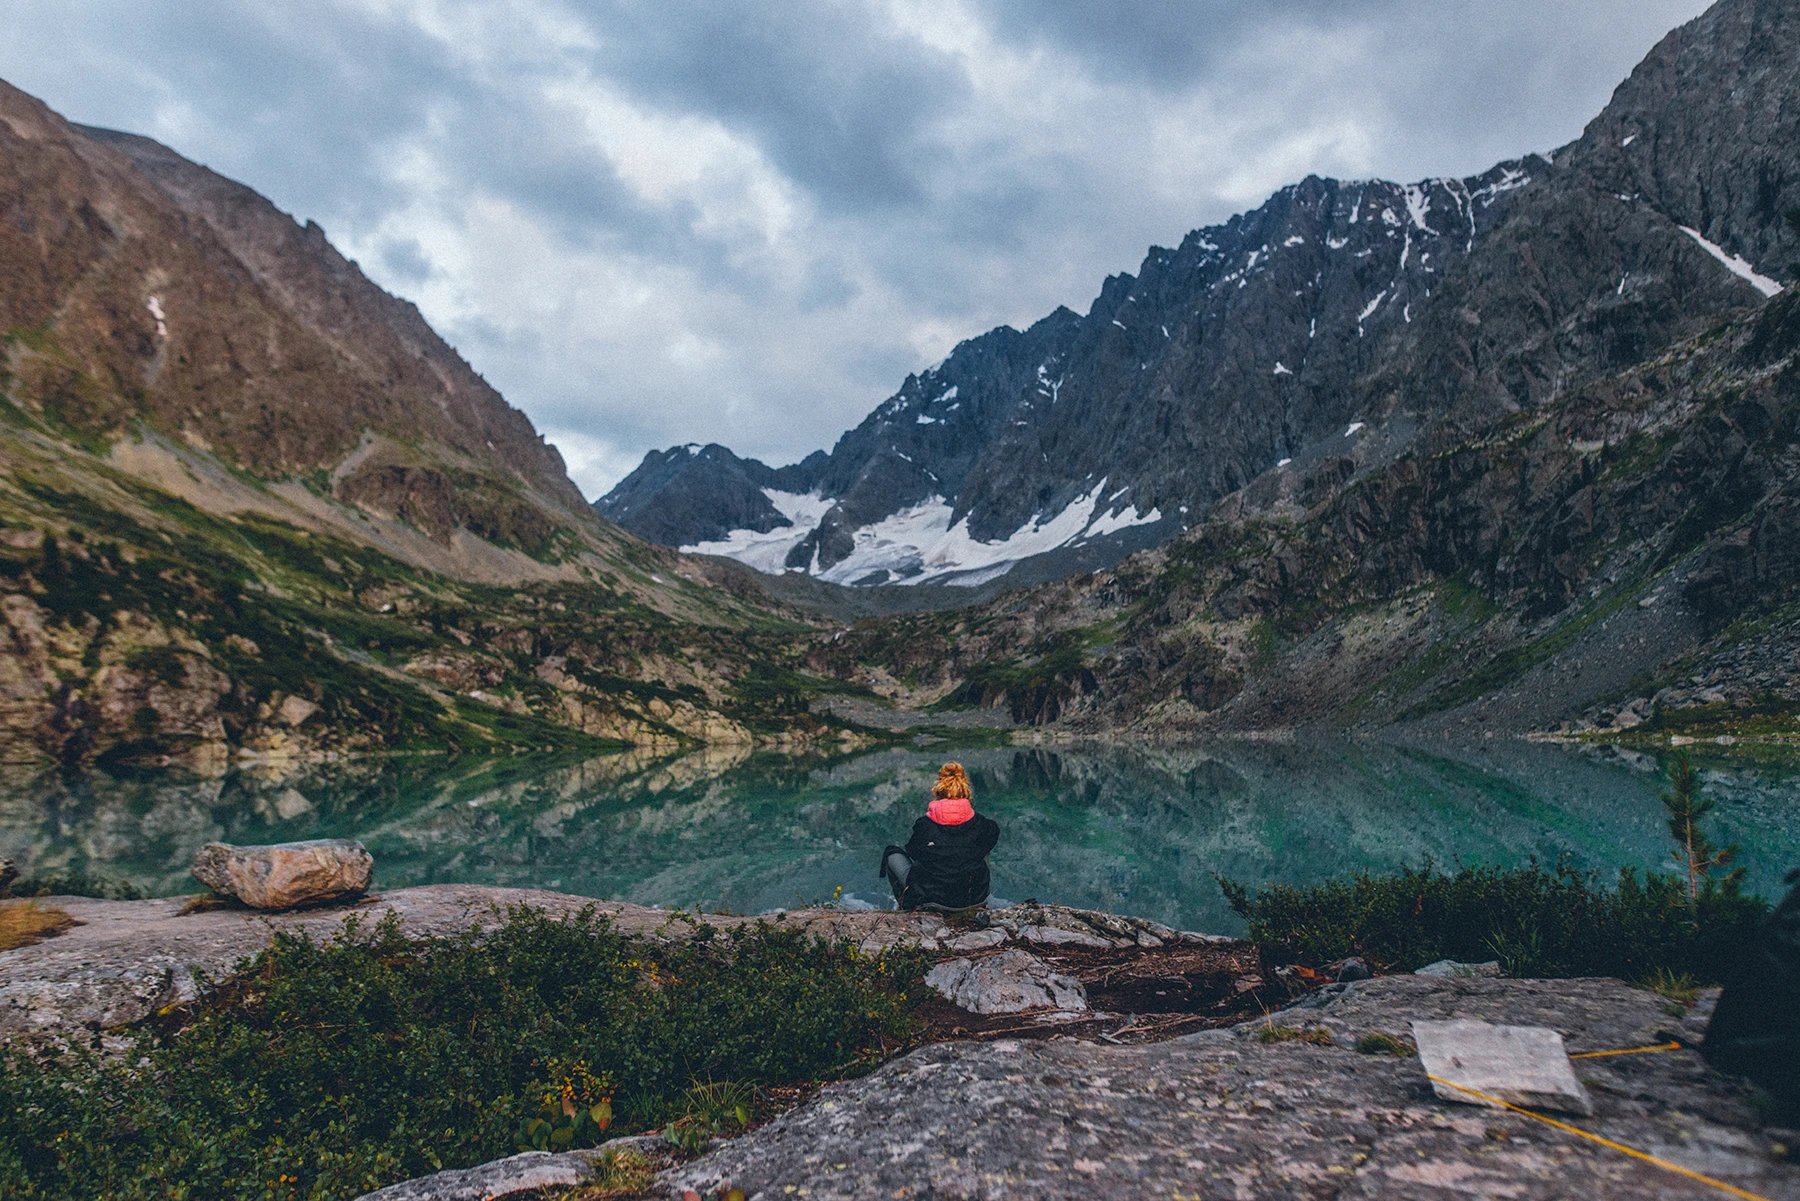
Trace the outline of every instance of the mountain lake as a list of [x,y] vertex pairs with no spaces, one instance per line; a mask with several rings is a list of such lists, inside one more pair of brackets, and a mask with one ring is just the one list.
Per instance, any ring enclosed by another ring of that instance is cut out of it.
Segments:
[[[648,904],[754,913],[831,901],[840,888],[845,905],[889,904],[875,867],[883,844],[904,841],[939,763],[956,758],[968,766],[981,809],[1002,823],[1002,840],[992,859],[996,898],[1052,901],[1136,914],[1189,929],[1241,933],[1214,879],[1305,884],[1364,868],[1569,861],[1582,869],[1671,868],[1663,810],[1664,760],[1645,751],[1497,740],[1473,746],[1401,746],[1363,742],[1236,742],[1184,747],[1004,747],[883,750],[826,761],[714,751],[677,757],[377,759],[194,779],[164,773],[13,780],[0,791],[0,849],[30,874],[72,869],[162,895],[197,891],[186,867],[205,840],[256,843],[339,836],[360,838],[376,856],[376,888],[465,881],[551,889]],[[1694,748],[1705,792],[1720,801],[1709,825],[1718,842],[1739,842],[1752,890],[1779,897],[1783,874],[1800,864],[1800,760]]]

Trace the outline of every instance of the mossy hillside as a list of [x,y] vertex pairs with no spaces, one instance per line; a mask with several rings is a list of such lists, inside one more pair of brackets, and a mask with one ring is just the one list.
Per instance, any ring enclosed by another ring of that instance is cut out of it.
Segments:
[[[805,626],[776,612],[735,620],[738,603],[711,606],[707,622],[687,621],[646,604],[632,581],[604,577],[503,588],[440,576],[391,558],[372,547],[256,514],[214,515],[75,451],[79,471],[38,452],[59,444],[40,432],[12,445],[20,451],[0,489],[0,524],[15,531],[0,548],[0,581],[30,598],[77,651],[51,668],[76,686],[111,664],[172,695],[200,680],[184,668],[223,671],[231,686],[217,707],[229,741],[256,740],[283,697],[297,696],[318,707],[300,733],[313,748],[457,751],[516,746],[597,748],[649,738],[665,747],[691,743],[710,712],[770,736],[828,734],[832,721],[811,714],[805,702],[832,686],[800,668]],[[100,739],[127,759],[179,752],[195,738],[151,713]],[[705,608],[682,581],[679,606],[697,612]],[[761,671],[766,686],[738,687],[739,678]],[[470,673],[482,683],[457,686]],[[784,688],[766,687],[781,672]]]

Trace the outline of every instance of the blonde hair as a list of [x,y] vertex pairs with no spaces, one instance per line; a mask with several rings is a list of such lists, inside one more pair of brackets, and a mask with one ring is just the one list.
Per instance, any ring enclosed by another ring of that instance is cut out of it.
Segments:
[[933,798],[938,799],[956,798],[961,799],[972,799],[970,784],[966,771],[960,763],[951,762],[945,764],[940,768],[933,789]]

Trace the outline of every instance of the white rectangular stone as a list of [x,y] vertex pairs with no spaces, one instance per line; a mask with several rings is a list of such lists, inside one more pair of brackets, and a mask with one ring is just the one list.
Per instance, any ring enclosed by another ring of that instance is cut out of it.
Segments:
[[1475,1092],[1524,1108],[1558,1110],[1583,1116],[1592,1115],[1592,1101],[1573,1072],[1561,1035],[1543,1027],[1506,1026],[1471,1020],[1448,1021],[1413,1021],[1412,1030],[1421,1061],[1438,1097],[1467,1104],[1492,1105]]

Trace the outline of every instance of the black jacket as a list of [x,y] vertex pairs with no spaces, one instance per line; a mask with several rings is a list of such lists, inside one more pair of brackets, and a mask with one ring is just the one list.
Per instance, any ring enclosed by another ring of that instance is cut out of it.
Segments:
[[986,857],[998,842],[999,824],[978,813],[969,821],[953,826],[942,826],[927,817],[918,818],[903,852],[913,864],[903,903],[908,910],[930,902],[948,908],[960,908],[982,904],[989,897],[991,882]]

